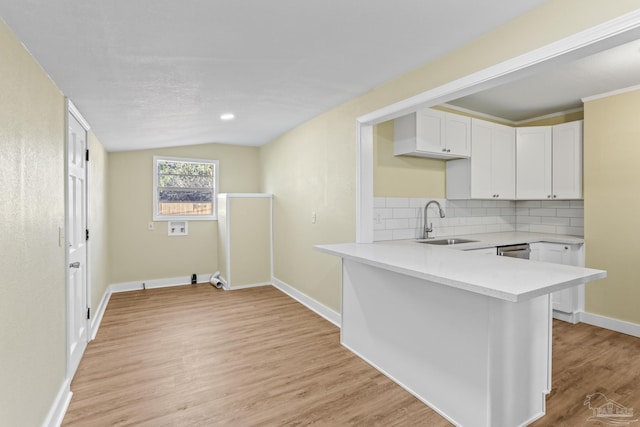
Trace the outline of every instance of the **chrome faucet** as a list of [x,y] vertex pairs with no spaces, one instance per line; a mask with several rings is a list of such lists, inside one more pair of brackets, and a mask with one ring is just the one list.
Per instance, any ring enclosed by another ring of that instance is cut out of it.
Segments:
[[428,207],[432,204],[436,204],[439,210],[440,219],[445,217],[445,213],[438,201],[432,200],[425,205],[424,210],[424,232],[423,239],[429,239],[434,237],[429,237],[429,232],[433,232],[433,228],[432,223],[429,223],[429,226],[427,226],[428,221],[427,218]]

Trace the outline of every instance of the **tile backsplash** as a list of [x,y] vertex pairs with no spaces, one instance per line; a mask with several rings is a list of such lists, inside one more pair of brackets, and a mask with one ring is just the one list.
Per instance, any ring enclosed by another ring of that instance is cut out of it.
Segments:
[[584,210],[582,201],[512,201],[490,200],[458,200],[411,198],[378,198],[374,199],[374,241],[422,238],[424,221],[423,212],[425,204],[430,200],[438,200],[445,212],[445,218],[439,218],[437,206],[431,204],[428,214],[429,223],[433,223],[433,231],[430,236],[451,236],[493,232],[520,231],[538,232],[584,236]]

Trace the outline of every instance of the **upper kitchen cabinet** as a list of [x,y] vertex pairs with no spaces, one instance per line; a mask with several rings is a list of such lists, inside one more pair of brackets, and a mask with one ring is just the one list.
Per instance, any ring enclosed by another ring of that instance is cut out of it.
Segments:
[[394,154],[444,159],[469,158],[471,149],[471,118],[432,109],[423,109],[394,120]]
[[515,181],[516,175],[515,166],[516,156],[515,152],[516,136],[515,129],[511,127],[472,118],[472,131],[471,154],[470,159],[454,160],[447,162],[447,199],[515,199]]
[[516,148],[516,198],[528,200],[535,199],[582,199],[582,121],[577,121],[554,126],[525,127],[517,129]]

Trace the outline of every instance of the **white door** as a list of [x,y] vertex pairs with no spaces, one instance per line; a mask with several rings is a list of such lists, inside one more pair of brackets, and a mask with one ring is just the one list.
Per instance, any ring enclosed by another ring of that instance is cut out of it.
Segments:
[[87,170],[86,165],[87,129],[80,123],[81,117],[74,116],[73,109],[70,105],[68,117],[67,152],[67,172],[68,176],[67,205],[67,234],[68,256],[67,291],[67,366],[69,379],[74,375],[88,342],[88,326],[87,277]]
[[482,199],[489,199],[493,198],[495,194],[492,187],[492,127],[490,123],[481,120],[473,119],[472,124],[471,168],[471,198]]
[[502,199],[514,199],[516,187],[516,169],[515,165],[516,161],[516,136],[514,128],[493,123],[492,140],[491,187],[497,198]]
[[429,109],[423,109],[416,112],[416,150],[428,152],[439,153],[444,150],[445,113],[441,111]]
[[445,141],[444,145],[448,154],[453,154],[467,157],[471,155],[471,118],[449,113],[445,113],[445,131],[444,133]]

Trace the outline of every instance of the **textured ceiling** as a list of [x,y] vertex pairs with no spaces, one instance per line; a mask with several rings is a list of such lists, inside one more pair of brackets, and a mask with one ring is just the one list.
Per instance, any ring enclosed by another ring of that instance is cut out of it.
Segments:
[[[0,0],[0,15],[66,95],[75,103],[108,151],[127,150],[215,142],[249,145],[261,145],[311,118],[460,46],[544,2],[540,0],[448,0],[269,0],[115,0]],[[230,122],[219,121],[219,115],[226,112],[234,112],[237,118]]]

